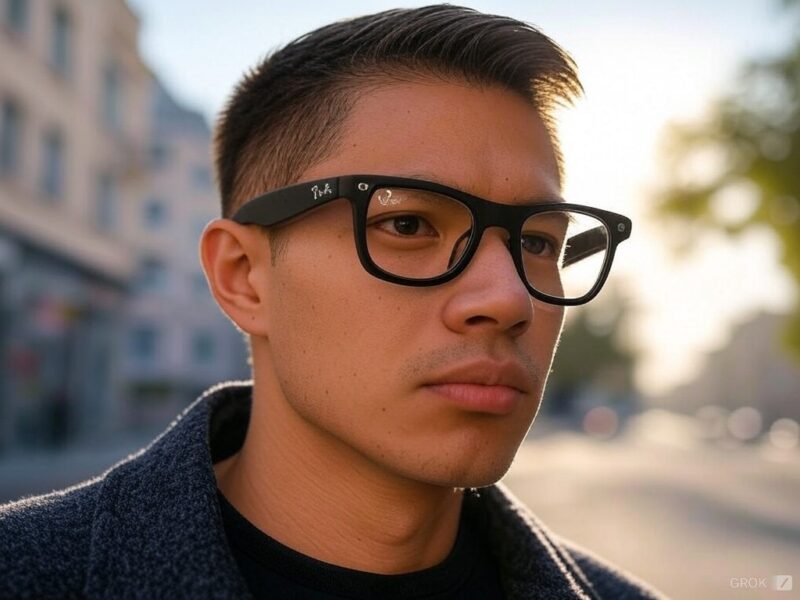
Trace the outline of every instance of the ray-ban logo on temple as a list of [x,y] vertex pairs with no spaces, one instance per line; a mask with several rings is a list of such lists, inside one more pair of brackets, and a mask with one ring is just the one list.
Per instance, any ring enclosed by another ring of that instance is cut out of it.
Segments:
[[311,189],[314,199],[316,200],[325,196],[334,193],[329,183],[325,183],[324,185],[314,185]]

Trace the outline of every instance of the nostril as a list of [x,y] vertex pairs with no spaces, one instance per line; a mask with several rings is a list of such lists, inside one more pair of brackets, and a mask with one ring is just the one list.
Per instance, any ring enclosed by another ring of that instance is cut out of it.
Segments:
[[[477,315],[468,318],[464,321],[467,326],[474,327],[484,325],[497,326],[500,322],[498,319],[483,315]],[[528,320],[523,319],[517,322],[506,330],[512,337],[516,337],[524,333],[530,324]]]
[[508,331],[511,336],[515,337],[520,335],[526,331],[530,323],[529,321],[525,320],[521,320],[511,327]]
[[479,325],[485,323],[496,323],[497,321],[493,318],[481,315],[476,315],[465,320],[468,325]]

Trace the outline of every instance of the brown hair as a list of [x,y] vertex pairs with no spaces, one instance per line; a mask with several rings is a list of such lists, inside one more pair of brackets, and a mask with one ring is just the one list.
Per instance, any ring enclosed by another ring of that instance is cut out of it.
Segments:
[[295,182],[301,173],[333,152],[337,136],[359,93],[386,82],[433,77],[464,80],[477,85],[498,85],[523,96],[539,111],[553,138],[552,108],[570,101],[582,91],[573,60],[552,40],[528,24],[506,17],[483,14],[468,8],[446,5],[437,5],[420,8],[391,10],[330,24],[298,38],[272,54],[247,73],[234,90],[216,124],[214,140],[216,175],[222,202],[222,216],[230,216],[241,203],[264,192]]

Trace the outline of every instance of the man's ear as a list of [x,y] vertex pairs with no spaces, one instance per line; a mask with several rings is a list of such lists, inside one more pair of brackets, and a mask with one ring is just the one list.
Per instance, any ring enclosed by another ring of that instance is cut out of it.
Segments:
[[213,296],[224,313],[243,331],[251,335],[266,337],[269,329],[268,324],[269,313],[267,303],[269,279],[270,249],[268,241],[262,232],[256,228],[239,224],[229,219],[216,219],[206,226],[200,241],[200,259]]

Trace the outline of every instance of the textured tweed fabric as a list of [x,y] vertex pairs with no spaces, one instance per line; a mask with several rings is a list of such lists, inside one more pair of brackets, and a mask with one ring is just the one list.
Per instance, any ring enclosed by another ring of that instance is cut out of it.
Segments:
[[[102,598],[107,599],[250,598],[227,544],[217,500],[213,463],[234,453],[243,441],[250,410],[251,388],[245,383],[219,385],[194,402],[167,430],[147,447],[121,461],[99,477],[64,490],[0,505],[0,598]],[[479,491],[489,517],[489,545],[497,560],[508,599],[604,599],[619,600],[662,597],[636,580],[547,531],[501,484]]]

